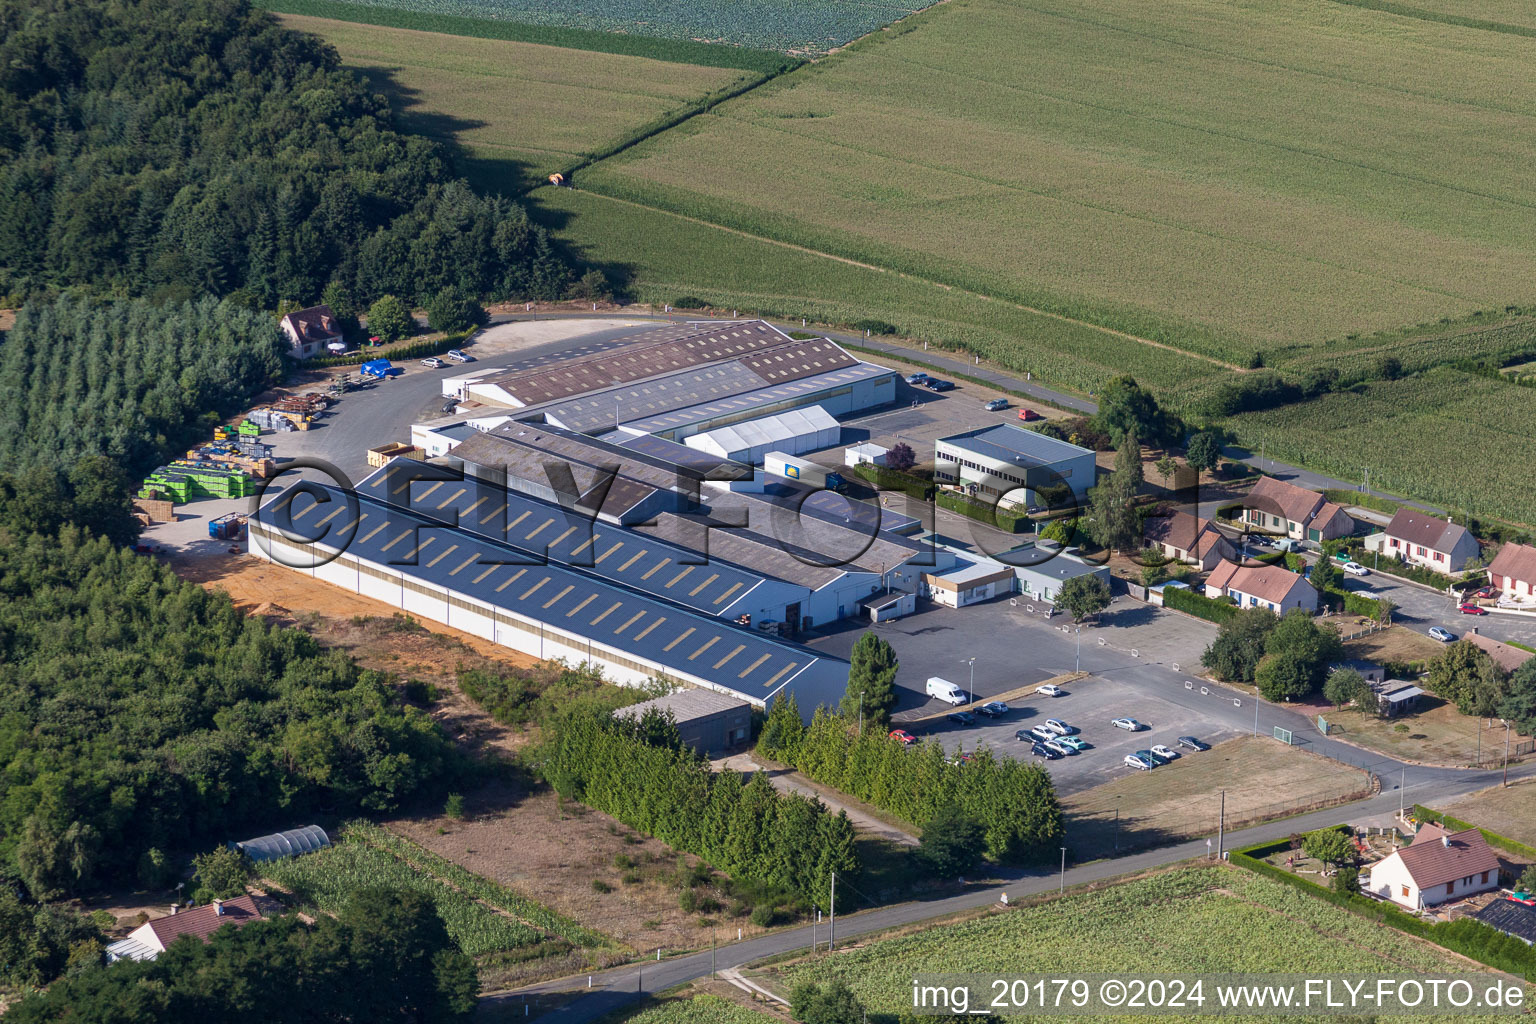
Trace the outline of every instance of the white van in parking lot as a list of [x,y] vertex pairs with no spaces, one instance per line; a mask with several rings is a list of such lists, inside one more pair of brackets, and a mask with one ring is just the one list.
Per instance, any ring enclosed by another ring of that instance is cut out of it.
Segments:
[[926,689],[927,695],[953,705],[960,705],[968,703],[967,697],[963,690],[956,684],[940,677],[931,677],[927,680]]

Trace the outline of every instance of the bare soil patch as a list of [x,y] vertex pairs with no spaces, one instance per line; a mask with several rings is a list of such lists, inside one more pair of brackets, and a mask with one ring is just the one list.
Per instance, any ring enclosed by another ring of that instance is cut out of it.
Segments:
[[1536,781],[1528,780],[1505,787],[1492,787],[1466,796],[1454,802],[1433,809],[1531,846],[1536,846]]
[[1421,700],[1423,710],[1389,719],[1382,719],[1351,709],[1327,711],[1325,715],[1334,729],[1334,735],[1347,741],[1413,763],[1455,766],[1469,766],[1481,760],[1485,765],[1501,756],[1504,734],[1502,726],[1489,727],[1488,721],[1461,714],[1454,705],[1427,693]]
[[1385,661],[1408,662],[1425,661],[1443,652],[1444,646],[1423,634],[1400,625],[1394,625],[1383,631],[1347,642],[1345,646],[1348,657],[1370,660],[1380,663]]

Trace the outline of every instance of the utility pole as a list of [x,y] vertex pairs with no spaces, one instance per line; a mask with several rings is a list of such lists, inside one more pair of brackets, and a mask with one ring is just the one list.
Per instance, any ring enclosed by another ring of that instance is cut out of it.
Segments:
[[1061,848],[1061,870],[1059,890],[1059,894],[1064,894],[1065,868],[1065,857],[1067,850],[1064,846]]
[[1399,819],[1403,820],[1405,817],[1405,769],[1400,769],[1400,806]]
[[1254,718],[1253,735],[1255,738],[1258,734],[1258,726],[1260,701],[1256,690],[1254,697]]
[[1220,805],[1218,831],[1217,856],[1218,860],[1223,859],[1224,849],[1224,813],[1225,793],[1224,789],[1220,791]]
[[1502,787],[1507,789],[1508,783],[1509,736],[1509,722],[1504,720],[1506,731],[1506,738],[1504,756],[1503,776]]
[[831,873],[830,880],[829,910],[830,908],[828,951],[830,952],[834,949],[835,937],[835,871]]

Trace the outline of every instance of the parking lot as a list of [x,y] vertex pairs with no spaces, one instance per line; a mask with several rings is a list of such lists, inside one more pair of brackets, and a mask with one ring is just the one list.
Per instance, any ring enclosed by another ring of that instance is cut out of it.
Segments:
[[[1159,743],[1176,746],[1179,735],[1193,735],[1210,744],[1250,730],[1251,702],[1236,708],[1224,691],[1200,693],[1200,683],[1185,689],[1186,674],[1174,671],[1195,661],[1216,630],[1208,624],[1120,598],[1098,625],[1063,633],[1068,617],[1031,615],[1024,601],[1006,598],[961,609],[932,608],[877,628],[893,646],[901,663],[897,678],[898,702],[895,724],[923,738],[937,738],[950,750],[987,748],[1011,757],[1029,757],[1030,744],[1016,740],[1016,732],[1053,717],[1075,727],[1091,748],[1045,764],[1062,794],[1077,792],[1134,770],[1123,766],[1124,755]],[[1050,698],[1032,693],[1010,701],[1010,711],[1000,718],[979,717],[975,726],[961,726],[943,717],[950,707],[924,693],[927,678],[939,675],[965,689],[972,685],[970,657],[974,656],[974,692],[976,701],[1034,686],[1046,678],[1074,671],[1079,664],[1088,677],[1065,686],[1066,696]],[[854,627],[811,641],[814,647],[847,657],[862,628]],[[1109,725],[1116,717],[1133,717],[1149,727],[1133,734]],[[1138,647],[1155,633],[1161,650]]]

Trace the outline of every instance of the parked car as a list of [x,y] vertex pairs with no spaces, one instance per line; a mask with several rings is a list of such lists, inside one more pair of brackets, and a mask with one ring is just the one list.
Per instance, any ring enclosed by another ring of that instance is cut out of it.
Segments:
[[1041,724],[1046,728],[1049,729],[1058,736],[1066,736],[1071,735],[1078,730],[1057,719],[1048,719]]
[[1492,587],[1484,587],[1470,595],[1470,600],[1481,600],[1493,598],[1498,592]]
[[981,705],[975,710],[983,715],[994,718],[1001,717],[1007,714],[1010,709],[1006,703],[998,701],[991,701]]
[[1468,603],[1464,603],[1459,606],[1458,610],[1463,614],[1480,616],[1489,614],[1486,609],[1474,604]]
[[1123,765],[1139,770],[1150,770],[1156,767],[1155,763],[1135,754],[1129,754],[1124,756]]
[[1143,749],[1135,752],[1135,755],[1151,762],[1155,766],[1159,766],[1168,762],[1149,749]]
[[1044,745],[1048,748],[1065,755],[1072,755],[1077,753],[1076,749],[1062,743],[1059,738],[1054,740],[1045,741]]
[[904,730],[900,729],[894,729],[889,732],[888,737],[896,740],[904,745],[910,745],[917,742],[916,738]]
[[1364,566],[1351,560],[1343,565],[1343,571],[1349,574],[1357,576],[1365,576],[1370,575],[1371,570]]
[[1067,746],[1076,751],[1081,751],[1089,748],[1090,745],[1077,736],[1065,736],[1057,738],[1057,742],[1063,745]]
[[1044,743],[1048,742],[1056,738],[1055,734],[1041,726],[1036,726],[1028,730],[1030,736],[1037,741]]
[[1194,751],[1201,751],[1209,749],[1209,745],[1192,736],[1182,736],[1178,738],[1178,745]]
[[1036,742],[1037,738],[1033,734],[1031,728],[1021,728],[1016,731],[1015,736],[1017,740],[1028,742]]
[[1152,753],[1165,761],[1169,761],[1179,758],[1180,754],[1175,750],[1168,746],[1163,744],[1158,744],[1151,747]]
[[987,411],[1000,411],[1006,409],[1009,404],[1007,400],[1002,398],[995,398],[985,403],[984,408]]
[[910,385],[919,385],[924,383],[930,379],[926,372],[916,372],[905,377],[905,382]]
[[1133,732],[1139,731],[1144,728],[1143,724],[1131,717],[1121,717],[1113,720],[1111,723],[1114,727]]
[[968,712],[955,712],[946,716],[948,720],[958,725],[967,727],[975,725],[977,720],[974,715]]
[[446,353],[447,357],[457,362],[466,362],[473,361],[473,357],[469,356],[460,350],[454,349]]
[[1053,698],[1067,695],[1063,688],[1054,684],[1044,684],[1037,687],[1035,693]]
[[1058,752],[1049,748],[1042,743],[1037,742],[1032,744],[1031,749],[1032,756],[1040,757],[1050,760],[1060,759],[1063,755]]
[[952,382],[947,380],[937,379],[931,378],[924,382],[924,386],[930,390],[937,392],[945,392],[955,389],[956,385]]
[[1456,634],[1442,627],[1434,626],[1429,628],[1427,632],[1430,637],[1443,643],[1453,643],[1457,638]]
[[420,361],[422,366],[435,369],[444,367],[446,364],[440,359],[436,357],[427,357]]
[[1018,413],[1018,418],[1022,421],[1030,422],[1044,418],[1040,414],[1029,408],[1021,408]]
[[454,399],[444,403],[441,410],[445,414],[451,414],[455,412],[459,405],[459,400]]

